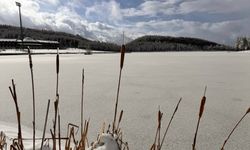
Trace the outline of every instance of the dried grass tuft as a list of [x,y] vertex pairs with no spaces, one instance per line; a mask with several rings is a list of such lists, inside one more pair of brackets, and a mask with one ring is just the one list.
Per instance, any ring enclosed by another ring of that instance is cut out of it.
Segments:
[[6,140],[6,136],[1,130],[0,135],[0,150],[3,150],[7,145]]

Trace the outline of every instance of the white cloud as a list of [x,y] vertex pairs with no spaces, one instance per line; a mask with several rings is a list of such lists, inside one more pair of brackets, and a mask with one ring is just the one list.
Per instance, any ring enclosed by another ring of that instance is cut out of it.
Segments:
[[167,15],[172,14],[176,11],[176,7],[175,4],[179,1],[174,0],[164,1],[158,1],[148,0],[150,1],[146,1],[141,4],[136,8],[131,8],[123,9],[122,11],[124,16],[130,17],[137,16],[156,16],[158,14],[165,14]]
[[182,3],[180,5],[179,11],[182,13],[199,12],[218,13],[225,13],[236,12],[240,12],[248,10],[249,13],[250,11],[249,12],[250,1],[248,0],[195,0],[193,1],[185,1]]
[[248,0],[161,0],[157,1],[153,0],[145,0],[144,2],[139,5],[140,6],[130,8],[122,9],[121,11],[123,16],[129,17],[142,16],[150,17],[155,16],[162,16],[181,15],[185,15],[189,13],[199,13],[201,12],[211,14],[243,14],[249,14],[248,16],[250,16],[250,12],[249,5],[250,7],[250,1]]
[[[247,19],[230,21],[216,22],[215,23],[207,22],[188,21],[177,19],[172,20],[168,21],[156,21],[140,22],[136,23],[136,29],[134,29],[143,33],[152,34],[168,35],[175,36],[182,36],[202,38],[209,40],[214,41],[221,43],[225,43],[234,44],[232,43],[236,38],[238,36],[245,35],[248,30],[249,31],[250,18]],[[248,32],[248,36],[249,36],[249,32]],[[150,31],[152,32],[147,32]]]
[[96,3],[92,6],[87,8],[85,15],[90,18],[92,17],[96,17],[100,20],[104,21],[108,21],[113,22],[118,21],[123,19],[122,16],[121,11],[120,4],[113,0],[107,2],[105,1],[101,1],[100,3]]
[[[26,27],[38,28],[43,29],[47,29],[66,32],[74,34],[79,34],[83,36],[94,40],[107,41],[116,41],[116,36],[121,34],[122,32],[121,30],[112,26],[98,21],[90,22],[78,14],[75,10],[70,8],[66,6],[61,6],[52,12],[43,12],[40,7],[40,2],[30,0],[20,1],[22,4],[21,8],[22,12],[23,25]],[[12,25],[19,26],[18,8],[15,4],[14,0],[8,1],[0,1],[0,5],[4,7],[0,9],[0,24],[8,24]],[[109,6],[112,8],[111,12],[111,16],[118,19],[119,17],[119,11],[115,9],[119,6],[113,2],[110,3],[114,5]]]
[[[231,43],[237,36],[249,34],[250,32],[249,26],[250,22],[250,17],[246,16],[242,18],[232,20],[204,22],[191,20],[175,19],[165,20],[160,16],[170,16],[173,14],[184,14],[192,12],[223,13],[247,11],[250,13],[248,9],[250,2],[249,0],[240,0],[236,1],[230,0],[219,1],[215,0],[162,0],[156,1],[148,0],[133,8],[123,8],[118,2],[113,0],[107,1],[97,1],[90,7],[83,6],[83,1],[79,0],[71,0],[65,1],[64,5],[58,0],[50,1],[54,4],[52,9],[48,11],[44,9],[44,5],[50,5],[49,0],[19,0],[22,4],[22,11],[23,25],[26,27],[30,27],[42,29],[52,29],[52,30],[68,32],[74,34],[79,34],[87,38],[103,41],[120,42],[122,41],[122,31],[124,31],[127,36],[127,41],[131,38],[135,38],[147,34],[154,34],[178,36],[190,36],[202,38],[222,43],[224,42]],[[19,26],[18,9],[15,4],[15,0],[0,0],[0,24],[7,24]],[[146,16],[148,20],[140,21],[136,20],[130,21],[128,20],[135,17]],[[75,10],[83,7],[85,11],[79,12],[85,15],[80,14]],[[159,20],[152,20],[153,16],[158,16]]]
[[[11,0],[7,1],[0,1],[0,7],[1,5],[0,14],[0,23],[2,24],[6,24],[19,25],[18,8],[15,3],[15,0]],[[22,0],[18,1],[22,3],[21,8],[22,15],[23,17],[27,15],[29,16],[34,15],[35,15],[37,11],[39,11],[40,8],[38,3],[34,1],[30,0],[25,0],[27,1]]]
[[60,2],[60,0],[44,0],[44,1],[54,5],[58,5]]

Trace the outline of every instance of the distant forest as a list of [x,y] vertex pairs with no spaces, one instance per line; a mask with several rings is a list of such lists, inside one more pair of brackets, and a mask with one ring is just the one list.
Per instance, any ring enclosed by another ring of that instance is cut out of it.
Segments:
[[[148,35],[136,39],[126,44],[127,51],[132,52],[139,52],[162,51],[221,51],[236,50],[232,47],[228,46],[209,41],[197,38],[183,37],[158,36],[154,35]],[[80,36],[81,35],[75,35],[63,32],[59,32],[47,30],[42,30],[26,28],[23,28],[24,37],[30,37],[36,40],[49,40],[58,41],[60,44],[60,48],[81,48],[94,50],[107,51],[120,51],[120,46],[116,44],[112,43],[93,41]],[[7,25],[0,25],[0,38],[11,39],[20,39],[20,29],[21,28]]]
[[196,38],[184,37],[180,37],[160,36],[154,36],[150,35],[152,36],[144,36],[137,39],[127,44],[127,50],[130,51],[139,51],[137,52],[144,51],[227,51],[236,50],[232,47],[205,40]]

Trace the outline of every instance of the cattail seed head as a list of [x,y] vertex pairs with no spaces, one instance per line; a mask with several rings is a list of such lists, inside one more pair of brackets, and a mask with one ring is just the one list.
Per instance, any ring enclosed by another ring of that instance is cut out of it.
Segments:
[[56,63],[56,72],[58,75],[59,71],[59,52],[58,51],[60,50],[57,49]]
[[125,54],[126,49],[125,51],[125,45],[123,44],[121,48],[121,52],[120,65],[121,70],[123,67]]
[[161,118],[161,111],[159,109],[158,114],[158,122],[160,122]]
[[119,121],[120,123],[123,115],[123,109],[120,114]]
[[250,107],[249,107],[246,113],[250,113]]
[[28,49],[29,61],[30,68],[32,68],[33,67],[31,54],[29,46]]
[[159,110],[158,113],[158,128],[161,128],[161,122],[163,113]]
[[199,117],[201,118],[204,110],[206,99],[205,95],[204,97],[203,95],[201,102],[200,108]]
[[84,81],[85,73],[84,75],[85,71],[84,73],[84,67],[82,70],[82,77]]

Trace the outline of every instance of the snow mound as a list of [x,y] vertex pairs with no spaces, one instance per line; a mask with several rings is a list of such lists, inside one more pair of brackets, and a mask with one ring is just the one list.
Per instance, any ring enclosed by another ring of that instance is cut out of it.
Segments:
[[106,133],[104,133],[100,135],[99,140],[94,143],[93,146],[90,147],[86,150],[120,150],[117,142],[116,138],[110,134]]

